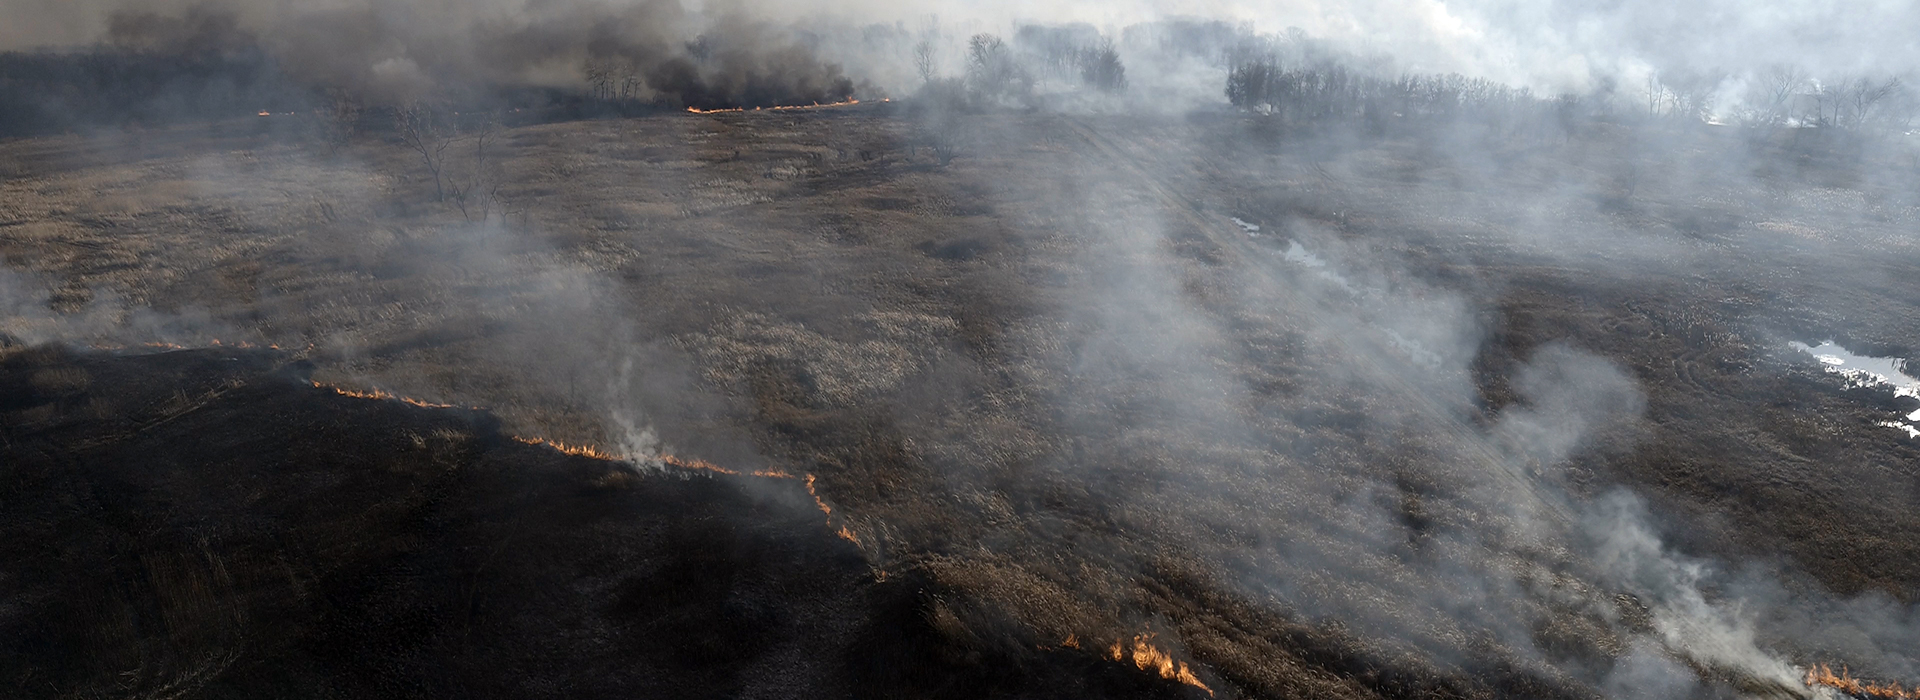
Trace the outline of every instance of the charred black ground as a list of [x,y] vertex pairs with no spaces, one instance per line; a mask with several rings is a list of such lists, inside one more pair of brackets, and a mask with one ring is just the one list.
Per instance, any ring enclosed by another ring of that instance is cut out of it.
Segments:
[[757,697],[1182,697],[1177,686],[1072,649],[1018,656],[958,646],[934,633],[924,618],[934,591],[916,575],[876,581],[863,556],[829,531],[797,482],[699,473],[649,473],[511,440],[485,410],[425,408],[345,396],[307,382],[308,366],[271,351],[212,350],[133,355],[45,350],[14,352],[0,362],[4,433],[0,554],[7,563],[3,677],[13,697],[52,697],[74,692],[162,693],[198,697]]

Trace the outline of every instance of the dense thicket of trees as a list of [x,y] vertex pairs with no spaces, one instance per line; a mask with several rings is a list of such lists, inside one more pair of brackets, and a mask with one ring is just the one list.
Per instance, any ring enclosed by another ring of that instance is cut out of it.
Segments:
[[1103,92],[1119,92],[1127,87],[1126,71],[1114,42],[1089,24],[1077,23],[1062,26],[1022,25],[1014,33],[1014,43],[1024,63],[1043,77],[1066,82],[1076,82]]

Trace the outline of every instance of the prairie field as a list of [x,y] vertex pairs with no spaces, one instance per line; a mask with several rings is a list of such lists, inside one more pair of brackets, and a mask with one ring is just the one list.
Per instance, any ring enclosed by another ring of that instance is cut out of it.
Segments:
[[[1788,343],[1833,341],[1862,356],[1913,358],[1920,329],[1915,193],[1913,148],[1813,130],[1596,123],[1576,131],[1471,123],[1367,129],[1293,124],[1244,111],[1156,117],[1001,110],[932,117],[911,101],[837,107],[516,123],[453,143],[437,165],[388,129],[325,145],[279,125],[282,117],[0,141],[0,362],[3,504],[63,498],[82,510],[0,508],[0,533],[33,533],[86,512],[92,540],[65,529],[71,562],[7,536],[6,561],[116,572],[74,613],[101,632],[53,631],[51,577],[0,578],[0,628],[42,630],[0,666],[0,684],[55,698],[99,693],[111,663],[142,664],[141,693],[188,686],[205,698],[264,692],[278,672],[311,680],[312,697],[464,693],[508,697],[653,693],[761,697],[804,686],[835,697],[1627,697],[1634,673],[1685,679],[1699,697],[1807,697],[1796,676],[1754,670],[1843,662],[1864,676],[1914,679],[1920,658],[1857,620],[1910,614],[1920,583],[1920,449],[1895,423],[1913,401],[1832,371]],[[618,461],[563,455],[513,437],[588,446]],[[401,396],[451,409],[339,396],[324,387]],[[1733,624],[1713,611],[1732,598],[1765,599]],[[561,639],[547,655],[500,651],[531,639]],[[163,486],[178,477],[236,484],[229,490]],[[334,513],[273,516],[320,497]],[[361,630],[339,616],[417,620]]]

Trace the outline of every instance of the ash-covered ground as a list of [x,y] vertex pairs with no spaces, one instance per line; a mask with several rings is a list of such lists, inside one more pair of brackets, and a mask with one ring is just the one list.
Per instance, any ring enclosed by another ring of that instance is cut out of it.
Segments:
[[[306,111],[0,141],[0,646],[0,686],[19,697],[628,697],[1418,697],[1545,698],[1896,697],[1905,690],[1809,687],[1816,663],[1888,683],[1920,681],[1920,445],[1897,425],[1919,404],[1887,385],[1835,372],[1793,342],[1910,358],[1920,337],[1915,146],[1900,132],[1622,117],[1569,100],[1471,118],[1361,109],[1350,119],[1288,113],[1287,101],[1177,112],[947,95],[931,80],[916,96],[794,111],[539,110],[476,125],[415,110],[317,137]],[[449,150],[422,152],[442,123]]]

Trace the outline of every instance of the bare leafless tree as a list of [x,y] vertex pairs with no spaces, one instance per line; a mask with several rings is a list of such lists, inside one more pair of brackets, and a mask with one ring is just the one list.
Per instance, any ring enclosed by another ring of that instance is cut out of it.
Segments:
[[437,201],[445,201],[446,193],[443,177],[446,153],[456,134],[454,127],[429,103],[415,102],[396,107],[396,127],[403,141],[422,158],[423,164],[434,181]]
[[913,51],[914,66],[923,83],[930,83],[936,75],[936,50],[931,38],[925,38],[915,45]]
[[590,87],[592,98],[602,100],[609,100],[613,98],[616,78],[616,70],[612,62],[602,59],[590,59],[583,65],[583,71]]
[[992,34],[982,33],[971,37],[968,44],[968,81],[971,88],[986,99],[993,100],[1024,95],[1031,87],[1032,81],[1002,39]]
[[1693,121],[1707,118],[1712,110],[1714,93],[1728,75],[1718,71],[1694,71],[1680,70],[1663,73],[1659,77],[1664,94],[1663,113],[1670,117]]
[[1759,94],[1760,120],[1765,124],[1777,125],[1786,123],[1792,119],[1794,103],[1807,83],[1808,77],[1804,71],[1796,66],[1784,64],[1777,64],[1766,69],[1758,76],[1760,87]]
[[482,114],[473,124],[466,138],[472,147],[463,172],[448,178],[448,195],[467,221],[487,221],[494,207],[500,184],[493,152],[498,129],[498,119],[492,112]]
[[1876,108],[1900,91],[1903,87],[1899,78],[1888,78],[1881,81],[1862,76],[1843,84],[1842,100],[1850,112],[1848,121],[1856,128],[1864,128],[1870,124],[1874,116]]

